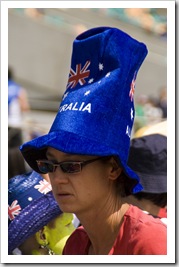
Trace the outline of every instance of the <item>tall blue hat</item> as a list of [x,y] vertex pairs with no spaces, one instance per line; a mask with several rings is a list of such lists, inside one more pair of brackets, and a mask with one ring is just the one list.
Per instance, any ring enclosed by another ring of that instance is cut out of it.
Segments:
[[44,226],[48,224],[51,220],[62,214],[62,212],[59,207],[53,195],[51,186],[40,174],[33,171],[33,172],[16,176],[8,180],[8,220],[9,224],[8,229],[8,253],[12,255],[12,251],[23,243],[26,239],[34,234],[38,231]]
[[138,177],[127,165],[128,154],[129,150],[131,133],[134,120],[134,98],[135,82],[138,70],[147,54],[147,48],[144,44],[134,39],[124,32],[116,28],[106,27],[97,27],[89,30],[81,34],[74,40],[73,45],[71,64],[66,90],[55,119],[48,134],[32,140],[22,145],[20,149],[25,159],[33,169],[39,172],[36,162],[37,159],[46,159],[46,151],[49,146],[66,153],[102,156],[116,155],[126,175],[130,178],[136,180],[136,184],[133,189],[133,193],[141,190]]

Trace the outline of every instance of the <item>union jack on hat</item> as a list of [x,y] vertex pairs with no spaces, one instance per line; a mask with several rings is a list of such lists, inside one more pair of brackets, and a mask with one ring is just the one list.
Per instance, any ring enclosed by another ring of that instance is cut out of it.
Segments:
[[9,223],[27,206],[31,204],[32,201],[39,198],[44,194],[48,193],[52,190],[51,185],[40,175],[34,171],[29,173],[15,176],[8,181],[8,215]]
[[8,180],[8,221],[9,225],[8,228],[8,253],[12,255],[12,251],[20,245],[29,237],[34,234],[38,231],[44,226],[48,224],[51,220],[55,218],[62,213],[58,205],[53,196],[51,186],[40,174],[34,171],[29,173],[21,175],[18,175]]
[[63,152],[71,154],[78,154],[100,156],[107,156],[114,155],[118,157],[119,162],[125,173],[134,183],[132,190],[133,193],[138,192],[142,189],[137,174],[131,170],[127,164],[130,143],[130,139],[133,125],[135,112],[134,107],[134,100],[135,84],[138,71],[147,53],[146,45],[136,40],[124,32],[116,28],[108,27],[98,27],[89,30],[77,36],[73,43],[71,63],[67,85],[55,119],[48,134],[32,140],[22,145],[20,149],[25,159],[28,163],[35,171],[39,172],[36,160],[41,159],[46,159],[46,151],[48,147],[52,147]]

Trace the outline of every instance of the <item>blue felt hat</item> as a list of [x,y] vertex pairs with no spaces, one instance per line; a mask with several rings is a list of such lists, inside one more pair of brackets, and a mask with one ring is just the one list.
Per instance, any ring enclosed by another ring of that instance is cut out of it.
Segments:
[[8,220],[9,224],[8,229],[8,253],[12,255],[12,251],[20,245],[29,237],[34,234],[38,231],[44,226],[48,224],[51,220],[55,218],[62,213],[58,205],[53,196],[51,186],[41,175],[34,171],[28,174],[18,175],[8,180]]
[[135,82],[139,68],[147,54],[147,48],[144,44],[134,39],[124,32],[116,28],[106,27],[97,27],[89,30],[83,33],[76,38],[73,43],[73,47],[70,71],[66,89],[56,117],[48,134],[30,141],[22,145],[20,149],[25,159],[33,169],[39,172],[36,162],[37,159],[46,159],[46,151],[49,146],[66,153],[102,156],[115,155],[117,156],[122,167],[127,176],[136,181],[133,192],[137,192],[141,190],[141,186],[138,182],[138,176],[127,166],[127,162],[130,143],[130,138],[135,115],[134,104],[134,98]]

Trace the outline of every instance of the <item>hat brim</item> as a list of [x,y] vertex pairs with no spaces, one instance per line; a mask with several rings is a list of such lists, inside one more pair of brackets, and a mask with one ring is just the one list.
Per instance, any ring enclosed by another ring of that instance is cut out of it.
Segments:
[[48,146],[53,148],[68,154],[92,155],[97,156],[108,156],[113,155],[118,157],[120,165],[123,169],[124,173],[130,178],[136,180],[136,184],[133,189],[133,194],[142,190],[142,186],[139,184],[139,180],[138,176],[126,163],[121,161],[122,158],[125,158],[120,153],[120,149],[108,147],[108,144],[102,144],[97,141],[89,139],[83,136],[77,135],[77,134],[60,130],[60,132],[50,132],[47,134],[32,140],[22,145],[20,148],[23,156],[31,168],[40,173],[37,164],[36,160],[42,159],[46,159],[46,154]]
[[142,184],[143,188],[142,192],[156,194],[166,193],[167,191],[167,177],[166,173],[160,174],[156,173],[149,174],[143,173],[136,171],[136,172],[140,178],[140,183]]
[[37,232],[44,226],[48,224],[51,220],[55,218],[62,213],[62,212],[59,207],[53,196],[52,192],[49,192],[41,197],[41,198],[35,200],[29,205],[23,209],[20,213],[10,224],[8,228],[8,254],[12,254],[12,251],[16,248],[17,248],[29,237],[33,235]]

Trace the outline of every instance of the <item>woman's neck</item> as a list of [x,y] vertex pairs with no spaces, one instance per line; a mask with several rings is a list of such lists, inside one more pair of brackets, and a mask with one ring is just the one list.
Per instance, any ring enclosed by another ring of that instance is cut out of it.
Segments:
[[89,248],[89,254],[97,255],[105,255],[109,253],[115,241],[123,221],[124,215],[130,206],[126,203],[121,205],[120,206],[117,210],[116,207],[114,211],[105,209],[106,212],[101,212],[97,214],[89,214],[85,216],[78,217],[85,230],[87,233],[90,240],[91,244]]

